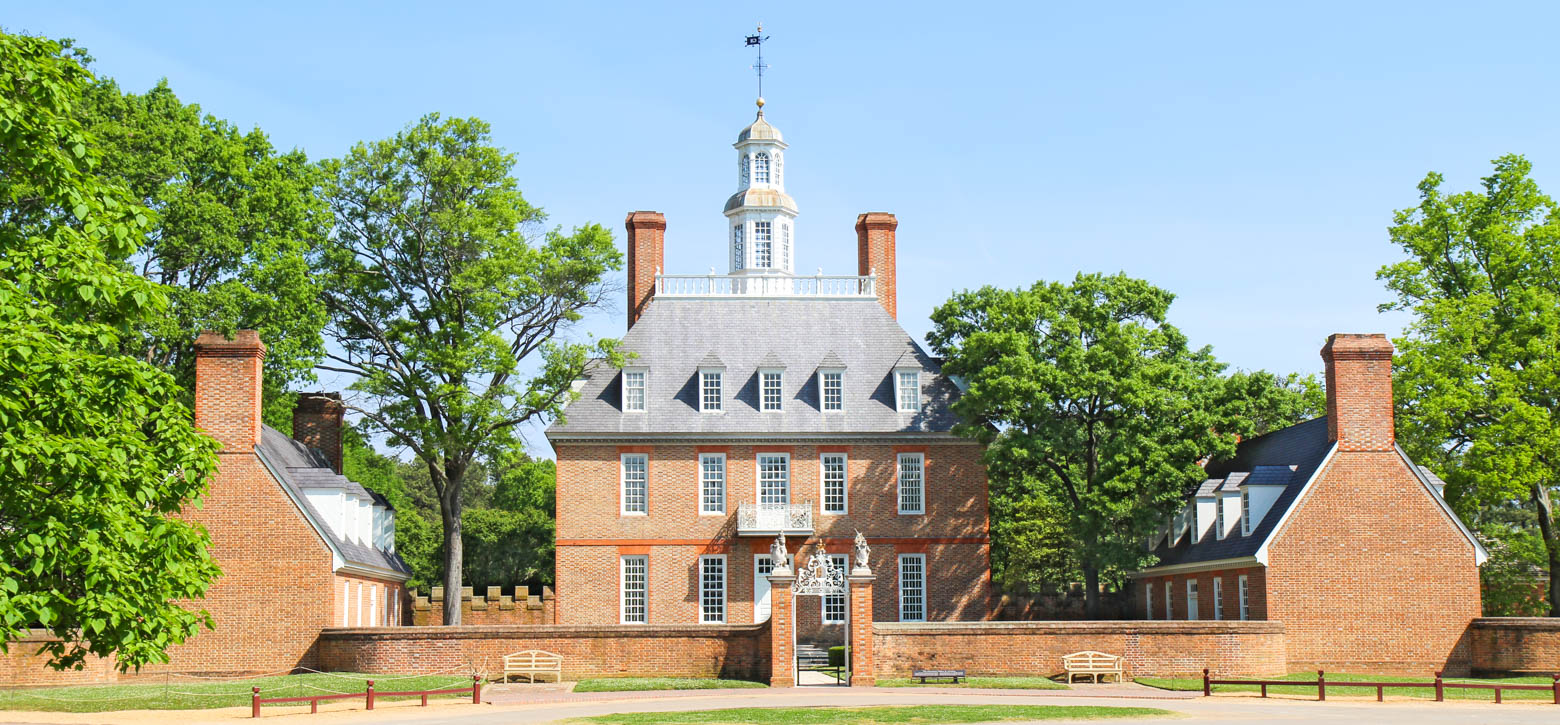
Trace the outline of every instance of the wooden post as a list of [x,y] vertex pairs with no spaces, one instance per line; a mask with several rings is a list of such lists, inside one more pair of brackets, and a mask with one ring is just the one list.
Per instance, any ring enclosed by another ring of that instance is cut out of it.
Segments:
[[373,711],[375,702],[374,681],[372,680],[367,680],[366,697],[366,710]]
[[1560,674],[1552,674],[1553,682],[1552,686],[1553,690],[1553,703],[1560,706]]
[[1502,690],[1498,685],[1494,687],[1494,702],[1499,705],[1502,701]]
[[1210,677],[1208,668],[1202,669],[1203,675],[1203,695],[1206,697],[1211,695],[1211,688]]
[[1435,701],[1440,702],[1444,701],[1443,672],[1441,671],[1436,671],[1434,683],[1435,685]]
[[1325,701],[1325,678],[1323,670],[1317,670],[1318,678],[1318,701]]
[[260,718],[260,688],[256,687],[252,687],[252,718]]
[[473,687],[472,704],[480,704],[481,700],[481,688],[480,675],[472,675]]
[[873,618],[873,593],[876,576],[869,573],[853,573],[848,577],[850,616],[850,639],[851,675],[849,684],[853,687],[876,687]]

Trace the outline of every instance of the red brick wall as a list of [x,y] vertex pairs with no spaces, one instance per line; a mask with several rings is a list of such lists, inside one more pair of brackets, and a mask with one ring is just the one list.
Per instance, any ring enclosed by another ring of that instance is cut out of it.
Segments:
[[[478,625],[538,625],[555,623],[555,596],[551,587],[542,587],[541,591],[533,594],[527,586],[518,586],[509,594],[503,594],[500,587],[488,587],[483,595],[475,597],[471,587],[464,587],[460,599],[463,624]],[[434,587],[431,596],[421,596],[412,591],[412,617],[410,623],[415,626],[433,626],[442,624],[442,615],[446,600],[443,587]]]
[[376,673],[416,673],[468,667],[494,675],[502,671],[503,655],[534,648],[562,655],[564,679],[623,676],[710,677],[768,680],[768,624],[729,626],[646,626],[624,625],[580,626],[506,626],[418,627],[326,630],[321,636],[321,662],[327,670]]
[[1341,451],[1390,451],[1394,445],[1393,396],[1391,381],[1392,344],[1381,334],[1336,334],[1329,337],[1321,353],[1325,363],[1326,389],[1326,402],[1330,440],[1338,441]]
[[628,328],[632,326],[643,313],[653,295],[657,270],[664,270],[664,236],[666,225],[665,217],[657,211],[635,211],[626,216],[627,242],[627,256]]
[[1338,452],[1293,509],[1289,520],[1270,544],[1267,584],[1269,599],[1267,617],[1285,623],[1291,669],[1304,670],[1320,666],[1339,671],[1420,674],[1443,669],[1452,674],[1468,672],[1470,654],[1466,635],[1469,623],[1480,614],[1480,586],[1474,548],[1394,451]]
[[1276,622],[1166,622],[1100,621],[1086,622],[874,623],[875,677],[879,678],[906,677],[916,668],[963,668],[971,675],[1049,676],[1063,672],[1062,656],[1090,649],[1123,656],[1127,676],[1198,676],[1205,667],[1220,675],[1271,676],[1285,673],[1284,625]]
[[[390,580],[336,574],[333,583],[333,611],[329,626],[400,626],[408,621],[409,602],[403,583]],[[399,609],[386,610],[387,599],[394,603],[399,600]],[[387,621],[397,623],[388,625],[382,623]],[[399,610],[399,623],[395,620]]]
[[1472,669],[1480,674],[1508,674],[1551,675],[1560,672],[1560,618],[1533,617],[1529,618],[1490,617],[1475,619],[1470,630]]
[[859,215],[855,226],[858,242],[858,275],[876,274],[876,292],[880,303],[892,317],[897,317],[897,292],[896,287],[897,263],[896,241],[897,219],[892,213],[874,212]]
[[338,393],[301,393],[294,408],[292,436],[298,441],[322,452],[336,473],[342,473],[342,426],[345,410]]
[[119,678],[113,660],[89,656],[80,670],[70,669],[61,671],[50,668],[47,664],[49,658],[47,654],[36,654],[40,647],[57,639],[44,630],[35,630],[31,635],[8,643],[8,651],[0,654],[0,689],[12,687],[82,685],[113,683]]
[[1248,584],[1248,618],[1253,621],[1267,619],[1266,573],[1262,566],[1140,578],[1133,584],[1134,602],[1130,618],[1141,619],[1146,617],[1145,584],[1153,588],[1153,613],[1149,619],[1165,620],[1165,583],[1170,582],[1173,620],[1187,621],[1189,611],[1186,583],[1188,579],[1195,578],[1198,582],[1198,620],[1214,620],[1214,578],[1222,579],[1223,620],[1239,620],[1239,576],[1246,575]]

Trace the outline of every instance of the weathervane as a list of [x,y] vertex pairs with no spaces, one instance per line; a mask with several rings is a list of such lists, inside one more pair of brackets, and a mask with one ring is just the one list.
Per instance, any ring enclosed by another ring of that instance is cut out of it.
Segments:
[[745,47],[755,47],[757,50],[757,62],[751,67],[756,71],[758,82],[758,95],[761,100],[763,95],[762,86],[762,82],[764,71],[768,66],[764,64],[762,56],[762,42],[768,39],[768,36],[762,35],[762,25],[760,22],[757,27],[756,34],[746,36],[745,43]]

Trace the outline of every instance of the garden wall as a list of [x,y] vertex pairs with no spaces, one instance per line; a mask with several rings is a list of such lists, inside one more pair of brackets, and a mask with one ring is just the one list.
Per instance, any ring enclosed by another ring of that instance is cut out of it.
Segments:
[[1282,623],[1262,621],[1096,621],[1092,622],[1028,622],[874,623],[874,652],[877,678],[907,677],[914,668],[964,669],[971,675],[1053,675],[1063,672],[1062,656],[1086,649],[1125,656],[1126,676],[1199,676],[1205,667],[1222,676],[1274,676],[1286,673],[1286,641]]
[[[554,612],[554,594],[551,587],[542,587],[534,594],[528,586],[516,586],[512,595],[502,594],[501,587],[487,587],[483,596],[475,596],[472,587],[462,587],[460,607],[463,625],[536,625],[556,623]],[[417,626],[441,625],[446,595],[443,587],[433,587],[431,596],[425,596],[412,589],[412,616],[410,624]]]
[[58,671],[47,666],[48,654],[36,654],[41,647],[57,639],[44,631],[36,630],[25,638],[7,643],[8,651],[0,655],[0,688],[42,686],[99,684],[116,682],[118,674],[112,660],[88,656],[83,669]]
[[502,656],[525,650],[543,650],[563,656],[563,679],[640,676],[681,677],[716,677],[767,681],[769,676],[769,623],[754,625],[499,625],[458,627],[334,628],[323,631],[318,646],[324,670],[377,673],[430,672],[453,668],[469,668],[495,677],[502,672]]
[[1548,675],[1560,672],[1560,618],[1534,617],[1489,617],[1474,619],[1469,630],[1472,654],[1472,669],[1479,674],[1537,674]]

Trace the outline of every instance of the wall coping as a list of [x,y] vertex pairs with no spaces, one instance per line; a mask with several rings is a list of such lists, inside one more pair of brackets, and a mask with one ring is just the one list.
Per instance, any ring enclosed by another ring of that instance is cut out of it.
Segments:
[[767,622],[756,624],[732,625],[541,625],[464,625],[456,627],[436,626],[372,627],[326,627],[321,634],[321,639],[369,641],[421,640],[434,641],[551,637],[570,638],[659,638],[756,636],[767,628]]
[[923,623],[897,622],[873,622],[875,633],[899,635],[982,635],[1003,633],[1070,634],[1108,635],[1115,634],[1282,634],[1285,630],[1282,621],[1229,621],[1225,620],[1161,621],[1120,620],[1116,621],[1030,621],[1026,622],[996,621]]
[[1547,631],[1560,632],[1560,618],[1550,617],[1479,617],[1472,620],[1471,626],[1476,629],[1498,629]]

